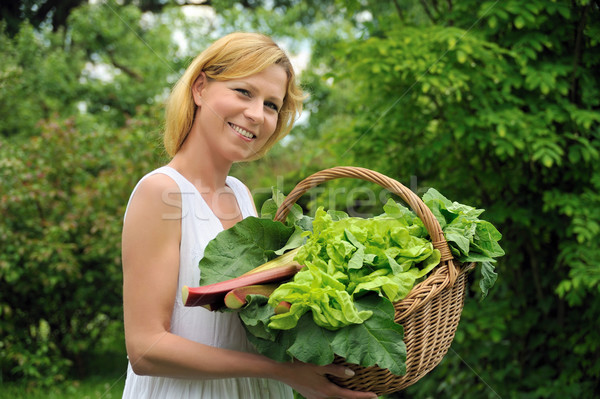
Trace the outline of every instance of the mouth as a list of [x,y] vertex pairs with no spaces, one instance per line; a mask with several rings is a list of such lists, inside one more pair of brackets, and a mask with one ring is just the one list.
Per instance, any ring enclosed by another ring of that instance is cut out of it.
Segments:
[[255,139],[256,135],[237,125],[230,123],[228,123],[231,128],[243,138],[249,141]]

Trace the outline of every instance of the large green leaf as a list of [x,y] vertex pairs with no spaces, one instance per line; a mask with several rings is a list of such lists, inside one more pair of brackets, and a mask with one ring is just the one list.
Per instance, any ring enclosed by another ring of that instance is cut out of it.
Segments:
[[[334,354],[330,342],[335,336],[335,332],[319,327],[314,321],[313,316],[309,313],[305,313],[299,320],[295,329],[297,333],[294,342],[287,350],[288,354],[294,358],[304,362],[320,365],[326,365],[332,363],[334,359]],[[284,334],[291,334],[287,330]]]
[[284,246],[294,231],[294,227],[288,227],[281,223],[266,219],[262,219],[255,217],[248,217],[230,228],[219,233],[216,238],[210,241],[205,250],[204,256],[199,263],[201,271],[201,285],[208,285],[237,277],[275,257],[275,250]]
[[490,288],[495,284],[497,277],[497,273],[495,272],[495,268],[493,264],[486,261],[487,262],[482,262],[481,267],[482,278],[479,284],[482,292],[482,300],[486,297],[488,293]]
[[274,315],[274,309],[266,305],[268,298],[260,295],[250,295],[246,306],[243,312],[238,312],[239,316],[249,333],[249,336],[255,336],[259,338],[271,341],[275,341],[278,332],[267,328],[270,317]]
[[404,375],[406,371],[406,347],[403,341],[403,327],[394,322],[394,307],[390,301],[377,295],[368,295],[355,302],[360,311],[370,311],[374,314],[362,324],[348,326],[338,331],[333,338],[331,345],[335,353],[343,357],[350,363],[359,364],[366,367],[377,365],[381,368],[387,369],[392,373],[398,375]]
[[[373,312],[373,316],[362,324],[349,326],[333,331],[318,326],[309,312],[303,315],[294,329],[279,331],[275,338],[260,334],[249,334],[248,338],[258,351],[264,355],[279,361],[288,361],[294,359],[319,365],[326,365],[332,363],[336,354],[345,358],[348,362],[367,367],[375,365],[388,369],[394,374],[401,375],[405,374],[406,348],[403,339],[403,327],[393,322],[395,312],[392,303],[388,300],[375,294],[371,294],[360,298],[356,303],[360,311]],[[260,329],[268,322],[268,315],[262,311],[252,312],[255,319],[247,320],[247,315],[242,316],[246,328],[250,332]]]

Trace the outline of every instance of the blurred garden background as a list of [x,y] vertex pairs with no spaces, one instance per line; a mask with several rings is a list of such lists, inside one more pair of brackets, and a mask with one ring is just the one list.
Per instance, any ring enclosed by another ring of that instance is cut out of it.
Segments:
[[[259,207],[275,185],[287,194],[299,180],[321,169],[341,165],[363,166],[393,177],[420,194],[432,186],[451,199],[487,210],[481,217],[498,226],[506,254],[496,265],[497,281],[487,298],[481,301],[476,273],[471,276],[465,307],[453,345],[440,365],[416,384],[390,398],[600,398],[600,21],[599,0],[241,0],[69,0],[25,0],[1,2],[0,36],[0,398],[120,398],[126,365],[121,302],[120,232],[125,205],[136,180],[166,160],[160,141],[165,96],[192,57],[218,36],[235,30],[259,31],[273,36],[292,56],[308,94],[304,114],[290,136],[261,161],[235,165],[232,172],[252,189]],[[319,203],[365,212],[382,204],[360,181],[329,182],[336,199],[314,196],[303,204],[309,212]]]

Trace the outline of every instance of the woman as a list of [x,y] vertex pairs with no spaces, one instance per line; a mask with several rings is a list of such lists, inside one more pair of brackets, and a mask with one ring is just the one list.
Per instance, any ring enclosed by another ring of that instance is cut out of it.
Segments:
[[302,93],[296,84],[293,68],[284,52],[269,38],[259,34],[234,33],[218,40],[194,60],[174,88],[167,106],[164,145],[172,158],[169,163],[142,178],[132,193],[124,220],[122,247],[124,282],[124,313],[126,345],[129,361],[124,398],[205,398],[228,399],[239,398],[276,399],[293,398],[292,387],[307,398],[374,398],[375,394],[346,390],[332,383],[325,376],[349,377],[352,372],[339,365],[317,366],[300,362],[278,363],[254,352],[235,313],[211,312],[201,307],[187,308],[182,306],[181,291],[182,285],[197,286],[201,273],[198,263],[208,242],[220,232],[248,216],[257,214],[249,191],[240,181],[228,175],[233,163],[259,158],[290,130],[301,109]]

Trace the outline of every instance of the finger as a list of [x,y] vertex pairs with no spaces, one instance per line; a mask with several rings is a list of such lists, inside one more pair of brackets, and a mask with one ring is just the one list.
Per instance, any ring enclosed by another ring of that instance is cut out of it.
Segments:
[[351,369],[347,367],[343,366],[335,365],[329,365],[326,370],[325,373],[329,375],[344,379],[352,377],[355,375],[355,372]]

